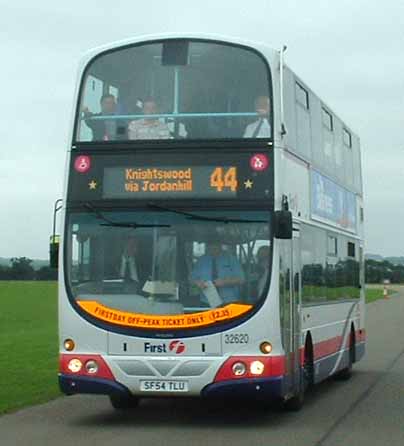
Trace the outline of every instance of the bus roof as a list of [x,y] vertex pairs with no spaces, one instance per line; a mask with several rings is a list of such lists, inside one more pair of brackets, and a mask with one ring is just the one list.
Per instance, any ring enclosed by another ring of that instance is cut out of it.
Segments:
[[265,56],[273,55],[278,52],[273,48],[264,42],[254,41],[233,36],[208,33],[197,33],[193,32],[189,33],[184,32],[178,33],[171,32],[173,33],[163,33],[142,35],[131,38],[121,40],[111,43],[96,47],[85,52],[81,60],[80,68],[85,65],[94,57],[101,53],[122,47],[129,46],[137,43],[170,39],[192,39],[207,40],[228,43],[253,48],[260,52]]

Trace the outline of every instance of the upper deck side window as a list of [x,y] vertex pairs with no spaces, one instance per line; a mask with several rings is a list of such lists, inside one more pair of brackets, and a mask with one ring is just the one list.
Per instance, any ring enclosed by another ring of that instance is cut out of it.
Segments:
[[87,67],[82,81],[76,126],[76,141],[155,140],[265,138],[272,138],[272,102],[269,70],[266,61],[255,51],[244,47],[205,41],[167,40],[136,45],[107,52],[93,59]]
[[296,82],[296,88],[295,86],[296,94],[296,101],[305,108],[309,110],[309,94],[308,92],[300,83]]
[[346,129],[344,127],[343,132],[343,141],[346,146],[350,148],[352,148],[352,136],[350,132]]
[[327,254],[330,256],[337,256],[338,252],[338,240],[336,236],[332,235],[328,235],[327,242]]
[[322,120],[323,124],[329,131],[333,131],[334,126],[333,125],[333,117],[331,113],[323,107],[322,108]]

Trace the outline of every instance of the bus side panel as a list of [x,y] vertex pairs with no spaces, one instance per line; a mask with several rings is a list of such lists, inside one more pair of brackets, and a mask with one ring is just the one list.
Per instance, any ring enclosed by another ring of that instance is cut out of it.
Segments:
[[354,327],[355,333],[355,344],[356,360],[358,360],[364,355],[364,330],[361,324],[361,302],[347,302],[349,301],[336,304],[325,304],[313,306],[304,306],[302,313],[302,319],[303,343],[309,331],[311,336],[313,344],[314,380],[316,383],[321,381],[347,366],[349,360],[350,338],[352,326]]

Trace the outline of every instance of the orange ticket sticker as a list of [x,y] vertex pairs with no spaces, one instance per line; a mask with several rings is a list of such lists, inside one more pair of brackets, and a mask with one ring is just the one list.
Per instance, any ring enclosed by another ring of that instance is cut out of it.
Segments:
[[77,303],[84,311],[98,319],[116,325],[137,328],[148,328],[161,330],[190,328],[207,326],[219,322],[234,319],[248,312],[252,307],[252,305],[242,304],[229,304],[225,307],[207,310],[207,311],[189,314],[173,315],[149,315],[137,313],[131,313],[118,310],[107,307],[95,301],[86,301],[78,300]]

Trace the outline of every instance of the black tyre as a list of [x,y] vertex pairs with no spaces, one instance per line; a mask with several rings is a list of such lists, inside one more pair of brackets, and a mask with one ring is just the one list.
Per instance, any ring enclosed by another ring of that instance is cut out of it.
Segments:
[[290,411],[299,411],[303,407],[305,398],[305,394],[308,388],[312,386],[314,382],[314,368],[312,356],[312,349],[310,341],[306,343],[305,352],[305,358],[302,372],[301,377],[299,389],[298,393],[288,400],[284,401],[283,406],[285,410]]
[[115,410],[127,410],[136,408],[139,404],[139,398],[129,395],[125,396],[119,395],[111,395],[109,396],[111,404]]
[[283,402],[283,408],[288,411],[299,411],[303,407],[305,398],[305,387],[304,382],[301,382],[300,385],[299,391],[295,396]]

